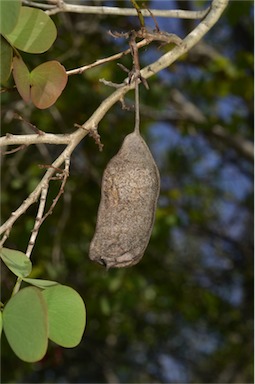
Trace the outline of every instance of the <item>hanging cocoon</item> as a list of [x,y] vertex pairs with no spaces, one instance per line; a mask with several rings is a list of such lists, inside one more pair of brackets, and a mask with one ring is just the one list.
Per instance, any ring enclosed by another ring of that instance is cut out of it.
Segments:
[[159,172],[151,153],[148,147],[139,132],[139,129],[135,129],[133,133],[127,135],[119,151],[110,161],[106,167],[103,176],[101,190],[101,199],[99,207],[95,232],[94,236],[90,245],[89,255],[90,259],[104,265],[108,268],[115,267],[127,267],[137,264],[142,258],[151,236],[160,186]]

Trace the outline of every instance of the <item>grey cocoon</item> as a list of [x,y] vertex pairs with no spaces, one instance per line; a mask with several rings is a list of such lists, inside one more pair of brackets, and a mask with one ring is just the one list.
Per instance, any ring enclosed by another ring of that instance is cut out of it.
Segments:
[[148,147],[138,131],[136,131],[126,136],[118,153],[111,159],[106,168],[103,175],[101,191],[101,199],[99,207],[96,227],[94,236],[90,245],[89,258],[104,265],[108,268],[132,266],[140,261],[148,244],[152,231],[160,186],[160,179],[158,169]]

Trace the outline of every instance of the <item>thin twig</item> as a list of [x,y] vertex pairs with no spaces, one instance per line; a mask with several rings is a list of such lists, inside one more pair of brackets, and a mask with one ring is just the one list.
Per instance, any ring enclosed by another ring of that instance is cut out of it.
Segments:
[[117,89],[123,88],[122,87],[126,84],[124,83],[116,83],[103,79],[105,78],[100,78],[99,81],[100,82],[107,86]]
[[[45,207],[48,190],[48,183],[45,183],[41,190],[41,194],[37,215],[35,221],[34,227],[32,231],[31,235],[26,252],[26,255],[29,259],[30,257],[35,244],[36,239],[41,223],[41,221]],[[18,277],[12,293],[12,296],[16,294],[19,290],[22,282],[22,278]]]
[[[130,53],[130,49],[128,49],[124,51],[117,54],[115,54],[106,58],[100,59],[96,61],[95,62],[81,67],[66,71],[66,72],[68,76],[77,74],[81,74],[85,71],[95,67],[118,59]],[[149,42],[145,40],[144,40],[136,44],[140,48],[145,46],[149,44]]]
[[44,133],[44,132],[38,129],[35,125],[30,122],[26,120],[20,115],[18,113],[14,113],[13,116],[13,118],[19,120],[23,122],[37,134],[39,135],[43,135]]
[[65,235],[65,228],[67,224],[68,220],[70,216],[71,208],[72,195],[72,191],[70,188],[65,190],[65,192],[63,196],[63,208],[60,217],[58,218],[58,222],[57,226],[58,230],[55,236],[54,237],[54,241],[52,249],[52,262],[55,266],[60,260],[60,256],[63,245],[62,237]]
[[62,177],[62,182],[59,191],[57,195],[53,201],[49,209],[46,214],[42,217],[40,224],[40,226],[51,213],[52,215],[53,210],[55,207],[59,199],[64,192],[64,188],[66,184],[69,175],[70,159],[71,158],[66,158],[65,161],[65,168],[62,172],[62,176],[60,173],[58,178]]
[[36,8],[45,9],[43,10],[55,9],[56,7],[56,5],[46,4],[36,2],[28,0],[22,0],[22,4],[25,5],[30,6]]
[[0,247],[1,249],[3,245],[9,236],[11,231],[11,227],[9,227],[5,232],[0,242]]
[[141,10],[136,1],[137,0],[131,0],[132,3],[137,13],[139,20],[141,28],[142,27],[146,26],[145,25],[143,16]]
[[30,258],[33,249],[35,244],[39,229],[42,223],[42,219],[46,203],[47,196],[48,192],[49,184],[45,183],[43,187],[42,187],[40,200],[37,214],[35,222],[28,245],[26,252],[27,257]]

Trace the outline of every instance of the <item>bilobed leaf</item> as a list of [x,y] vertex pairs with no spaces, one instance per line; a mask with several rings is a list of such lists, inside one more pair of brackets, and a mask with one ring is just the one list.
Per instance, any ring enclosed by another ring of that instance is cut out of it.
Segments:
[[28,276],[31,272],[32,268],[32,264],[29,258],[23,253],[19,251],[6,248],[2,248],[0,252],[0,256],[2,260],[11,271],[17,276],[22,278]]
[[30,92],[31,94],[30,87],[30,74],[28,69],[26,65],[20,57],[15,56],[13,59],[13,75],[15,83],[16,83],[17,89],[24,101],[29,102],[30,98]]
[[33,70],[30,75],[31,85],[31,99],[35,106],[41,109],[47,108],[53,105],[62,92],[66,85],[68,77],[66,73],[65,69],[59,62],[55,61],[50,61],[40,65]]
[[3,37],[4,36],[0,36],[0,82],[2,83],[8,79],[11,71],[11,66],[12,60],[13,50],[11,46]]
[[11,33],[7,33],[5,34],[9,42],[17,48],[23,51],[30,53],[41,53],[47,51],[51,46],[55,40],[57,35],[57,31],[54,23],[51,19],[46,13],[41,10],[33,8],[25,7],[21,7],[19,15],[18,21]]
[[38,279],[27,278],[23,278],[23,282],[24,280],[25,282],[35,286],[39,288],[44,289],[52,286],[59,285],[59,283],[54,281]]
[[47,306],[40,290],[34,287],[29,287],[21,290],[8,301],[3,311],[3,329],[10,345],[15,354],[22,360],[29,362],[34,362],[40,360],[46,353],[48,342],[48,329]]
[[65,69],[58,61],[49,61],[38,66],[30,73],[22,59],[15,56],[13,59],[13,76],[18,90],[22,98],[27,102],[31,100],[37,108],[44,109],[49,107],[55,103],[65,87],[68,79]]
[[86,315],[84,302],[78,293],[73,289],[69,287],[61,285],[56,286],[45,289],[42,293],[46,301],[48,309],[49,329],[49,339],[64,347],[74,347],[80,343],[85,327]]
[[21,1],[19,0],[0,0],[0,33],[2,34],[6,34],[11,32],[14,28],[18,20],[19,15],[21,6]]

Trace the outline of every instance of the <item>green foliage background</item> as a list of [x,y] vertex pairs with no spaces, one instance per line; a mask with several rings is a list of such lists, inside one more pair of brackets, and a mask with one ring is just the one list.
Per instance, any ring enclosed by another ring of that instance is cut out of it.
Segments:
[[[149,80],[150,91],[141,88],[142,132],[153,152],[160,169],[162,186],[156,221],[150,244],[142,261],[135,268],[107,271],[88,260],[88,247],[93,234],[100,195],[100,182],[103,170],[109,160],[117,151],[125,135],[133,130],[134,122],[133,111],[122,110],[120,104],[116,104],[101,122],[99,128],[104,150],[100,153],[93,139],[87,137],[74,152],[71,161],[71,172],[64,195],[52,214],[42,226],[32,257],[35,278],[52,279],[73,287],[80,293],[86,303],[87,324],[82,343],[75,349],[63,349],[52,343],[45,358],[37,364],[25,364],[17,359],[3,340],[2,355],[2,382],[111,382],[143,382],[249,383],[253,381],[252,353],[253,273],[252,162],[233,146],[231,138],[238,134],[242,140],[253,140],[253,53],[252,2],[231,1],[224,16],[204,39],[209,49],[194,49],[171,67]],[[13,118],[14,111],[46,132],[59,133],[72,132],[74,123],[82,124],[112,90],[98,82],[99,77],[120,83],[126,76],[114,62],[69,78],[67,87],[55,105],[43,112],[23,103],[16,91],[2,94],[2,133],[31,133],[29,126]],[[41,55],[23,55],[31,70],[45,60],[58,60],[69,70],[115,53],[128,46],[125,40],[115,40],[107,34],[108,30],[126,31],[138,26],[136,18],[132,18],[71,14],[60,14],[53,17],[58,29],[58,38],[49,52]],[[2,223],[33,189],[44,172],[37,164],[51,164],[61,150],[54,146],[31,146],[21,151],[4,157],[2,168]],[[25,251],[32,227],[36,209],[34,204],[16,224],[4,246]],[[159,27],[184,36],[192,27],[192,21],[163,21],[159,19]],[[2,301],[7,300],[13,287],[14,279],[2,266]],[[175,102],[176,89],[206,117],[199,121],[198,114],[187,116],[187,104]],[[144,64],[168,48],[153,46],[143,50],[140,58]],[[229,136],[225,141],[213,134],[213,127],[221,125]],[[60,182],[52,181],[48,207],[57,193]],[[120,62],[130,68],[132,63],[130,57],[125,57]],[[133,104],[133,94],[128,94],[125,99],[127,105]],[[190,2],[189,6],[195,7],[197,2]],[[184,7],[184,2],[179,2],[179,8]]]

